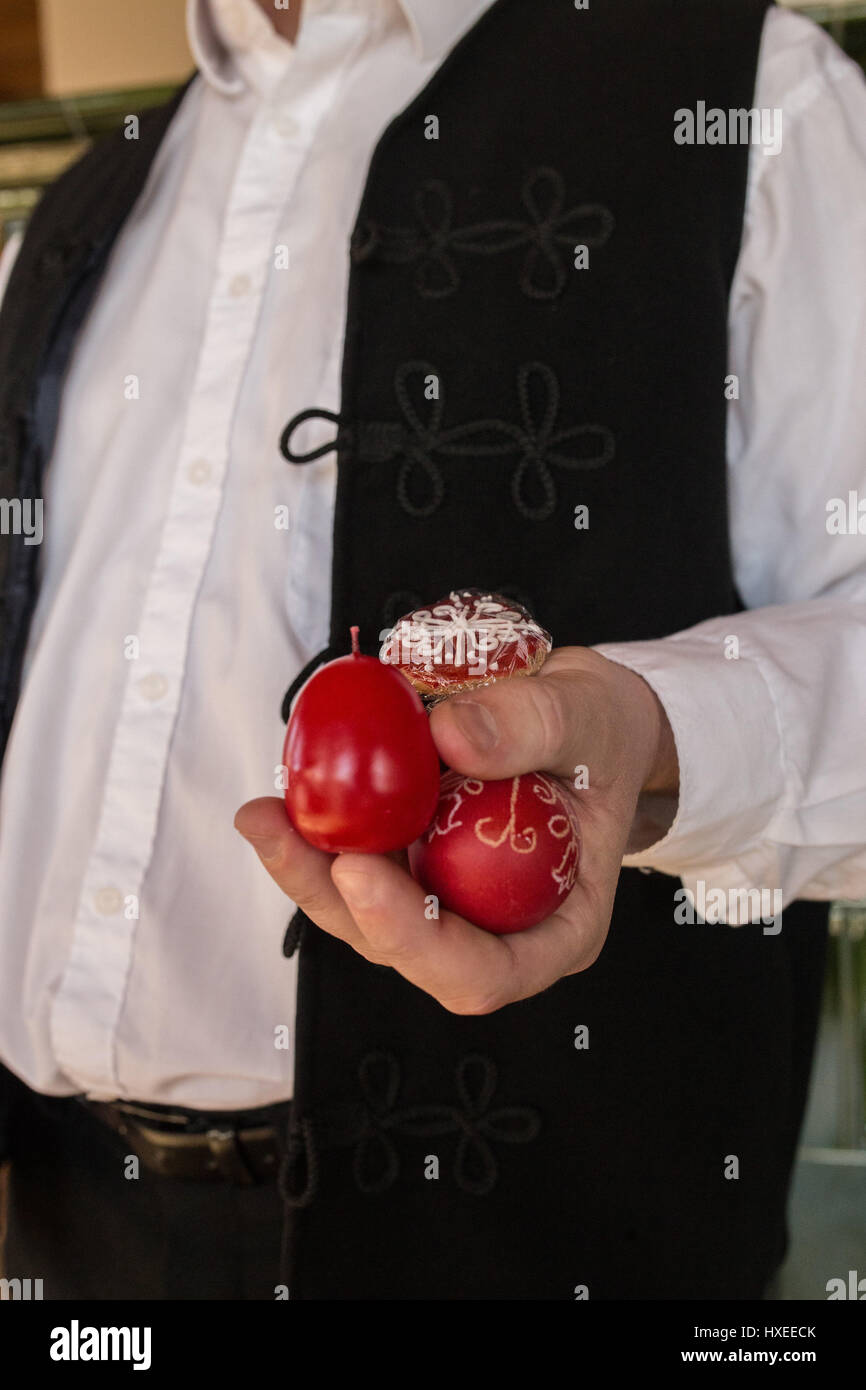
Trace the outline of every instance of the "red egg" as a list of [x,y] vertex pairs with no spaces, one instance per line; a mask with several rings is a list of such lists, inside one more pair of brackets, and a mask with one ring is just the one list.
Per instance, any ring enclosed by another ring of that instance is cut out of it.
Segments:
[[353,653],[321,666],[302,688],[295,701],[288,723],[283,758],[288,773],[284,800],[291,823],[310,844],[332,853],[347,851],[384,853],[408,847],[432,819],[439,792],[439,759],[421,699],[398,670],[359,653],[353,629]]
[[442,776],[438,806],[434,817],[422,836],[409,849],[410,868],[416,880],[444,906],[479,927],[501,934],[524,930],[546,919],[563,903],[574,885],[579,861],[580,845],[575,812],[557,781],[539,772],[487,783],[451,771]]

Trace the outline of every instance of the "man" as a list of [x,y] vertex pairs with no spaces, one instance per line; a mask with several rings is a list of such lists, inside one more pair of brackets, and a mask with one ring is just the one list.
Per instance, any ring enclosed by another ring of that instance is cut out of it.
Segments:
[[[866,570],[858,527],[829,526],[831,502],[863,488],[862,332],[858,288],[866,217],[866,97],[860,72],[808,22],[760,3],[578,7],[515,3],[332,0],[291,6],[200,0],[188,12],[199,75],[177,105],[108,144],[41,205],[12,270],[4,310],[11,453],[20,497],[46,495],[38,574],[22,539],[7,561],[6,709],[15,715],[4,766],[0,847],[0,1055],[6,1063],[11,1163],[7,1273],[44,1276],[46,1297],[701,1298],[761,1296],[784,1255],[784,1204],[814,1042],[828,899],[866,892],[866,773],[859,725]],[[315,852],[291,831],[278,798],[259,798],[273,772],[287,680],[346,648],[352,621],[372,652],[387,620],[464,585],[525,595],[558,646],[541,675],[436,709],[431,727],[444,760],[463,774],[497,779],[540,768],[573,782],[583,841],[580,879],[563,913],[515,939],[498,939],[446,913],[430,924],[421,890],[395,861]],[[303,413],[338,411],[339,468],[326,450],[334,432]],[[281,968],[277,943],[294,908],[300,908]],[[497,455],[479,421],[511,441]]]

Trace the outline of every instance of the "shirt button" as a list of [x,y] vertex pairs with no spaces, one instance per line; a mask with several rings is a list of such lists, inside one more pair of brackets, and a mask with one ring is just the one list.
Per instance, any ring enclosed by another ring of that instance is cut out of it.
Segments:
[[104,886],[94,896],[94,904],[98,912],[103,915],[112,915],[117,913],[123,905],[123,897],[117,888],[113,886]]
[[300,132],[300,126],[298,121],[292,116],[286,112],[281,112],[276,115],[273,122],[274,127],[278,134],[286,138],[292,138],[297,136]]
[[230,281],[229,287],[229,291],[232,296],[238,298],[243,296],[249,293],[251,286],[251,281],[249,276],[245,274],[239,274]]
[[151,673],[141,679],[138,683],[139,691],[146,700],[153,702],[161,700],[168,690],[168,681],[161,673]]
[[187,471],[187,475],[190,481],[195,484],[200,485],[208,481],[211,475],[211,466],[207,460],[203,459],[198,459],[189,465]]

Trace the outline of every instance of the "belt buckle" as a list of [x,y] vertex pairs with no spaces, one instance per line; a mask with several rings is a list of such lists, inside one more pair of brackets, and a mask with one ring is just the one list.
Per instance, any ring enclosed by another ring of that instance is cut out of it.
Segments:
[[210,1128],[191,1133],[158,1129],[145,1121],[165,1118],[176,1123],[185,1118],[179,1115],[158,1116],[139,1105],[127,1102],[101,1103],[86,1101],[85,1105],[113,1129],[124,1136],[143,1165],[161,1176],[223,1181],[235,1186],[252,1187],[276,1178],[278,1138],[275,1125],[244,1127],[219,1118],[212,1121]]
[[258,1179],[245,1158],[238,1141],[238,1132],[231,1128],[213,1128],[206,1131],[204,1136],[211,1156],[207,1161],[206,1167],[237,1186],[257,1186]]

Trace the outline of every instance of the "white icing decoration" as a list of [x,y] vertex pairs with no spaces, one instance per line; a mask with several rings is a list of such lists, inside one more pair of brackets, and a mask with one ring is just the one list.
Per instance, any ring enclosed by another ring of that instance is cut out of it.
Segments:
[[[575,882],[578,860],[578,839],[573,817],[562,793],[543,774],[538,774],[532,790],[544,804],[562,806],[562,811],[551,816],[547,823],[548,829],[554,838],[562,839],[570,835],[561,861],[551,872],[552,877],[558,888],[560,896],[564,893],[570,892]],[[562,822],[562,831],[554,828],[556,822]]]
[[[519,789],[520,777],[513,777],[509,805],[509,816],[504,828],[498,837],[490,838],[482,832],[481,827],[492,823],[493,818],[489,816],[476,821],[474,831],[477,838],[483,843],[491,847],[500,847],[508,836],[509,847],[516,853],[533,853],[537,843],[537,832],[532,826],[517,832],[516,825],[516,805]],[[524,840],[523,844],[518,843],[519,838]]]
[[[574,820],[564,796],[543,774],[535,774],[530,790],[545,804],[560,807],[547,821],[547,828],[554,839],[562,840],[568,838],[561,861],[549,871],[561,897],[574,887],[578,863],[578,838]],[[509,846],[515,853],[532,854],[537,846],[537,832],[533,826],[517,830],[517,805],[520,777],[513,777],[509,802],[509,815],[501,832],[496,835],[485,834],[487,825],[492,825],[493,816],[478,818],[473,827],[476,838],[488,847],[497,848],[508,840]],[[484,782],[451,772],[443,778],[440,802],[452,802],[444,822],[438,812],[425,834],[428,843],[437,835],[445,836],[465,823],[456,818],[467,796],[477,796],[483,791]]]
[[[472,664],[486,670],[488,654],[522,637],[540,638],[549,652],[551,645],[542,628],[522,610],[509,607],[487,595],[463,597],[453,590],[448,601],[420,610],[400,621],[383,644],[380,654],[381,661],[406,666],[418,666],[428,672],[441,665],[461,667]],[[498,670],[498,661],[489,669]]]

